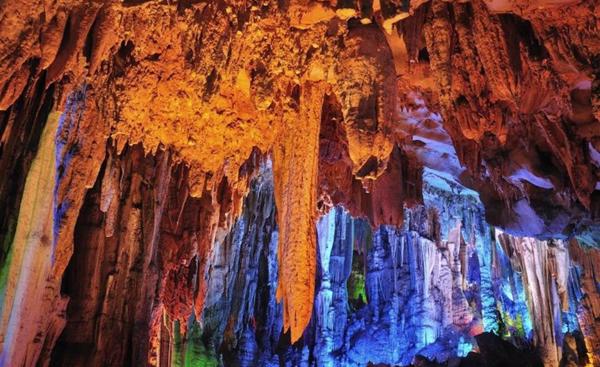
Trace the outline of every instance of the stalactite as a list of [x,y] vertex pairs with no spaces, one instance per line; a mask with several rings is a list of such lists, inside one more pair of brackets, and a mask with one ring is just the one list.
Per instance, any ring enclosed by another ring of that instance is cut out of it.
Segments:
[[[57,345],[52,361],[56,365],[98,364],[145,363],[148,353],[149,327],[160,275],[157,265],[157,255],[159,251],[159,229],[166,202],[163,193],[169,185],[171,177],[168,151],[155,158],[144,158],[140,147],[133,147],[121,156],[112,151],[94,188],[88,193],[86,202],[75,230],[75,253],[65,274],[62,291],[71,298],[67,311],[68,323]],[[126,341],[115,340],[111,335],[128,335]],[[78,344],[81,348],[72,348]],[[109,185],[117,185],[111,189]]]
[[[275,196],[278,209],[278,218],[280,249],[279,254],[280,274],[278,287],[278,299],[284,303],[284,328],[291,331],[292,342],[298,340],[302,334],[311,317],[316,271],[316,240],[314,227],[316,214],[319,130],[321,121],[321,110],[324,98],[324,86],[319,83],[308,82],[292,88],[290,101],[292,105],[289,115],[283,115],[287,125],[280,138],[280,144],[274,150],[273,158],[275,191]],[[304,124],[296,124],[298,120],[304,121]]]
[[569,255],[575,266],[571,268],[570,279],[570,306],[574,309],[579,326],[584,338],[587,351],[587,363],[591,363],[593,366],[600,364],[600,332],[597,321],[600,316],[600,285],[599,277],[600,251],[582,246],[575,240],[571,240],[569,244]]
[[566,292],[564,285],[566,280],[559,277],[565,273],[553,274],[552,269],[556,269],[553,245],[558,247],[560,251],[564,251],[564,245],[560,240],[554,244],[529,238],[520,238],[508,237],[500,235],[500,241],[506,241],[510,243],[504,247],[510,247],[520,268],[523,272],[523,279],[527,292],[529,309],[533,318],[535,341],[542,349],[542,355],[545,365],[557,366],[561,358],[561,345],[560,335],[556,334],[557,323],[560,324],[560,314],[562,307],[558,300],[558,292]]

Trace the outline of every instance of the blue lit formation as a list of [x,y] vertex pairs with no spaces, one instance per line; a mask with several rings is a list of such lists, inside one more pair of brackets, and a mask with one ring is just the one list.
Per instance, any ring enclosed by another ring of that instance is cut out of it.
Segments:
[[[450,181],[443,186],[435,182],[426,183],[424,190],[424,205],[406,209],[404,228],[383,227],[373,230],[365,220],[351,217],[343,208],[335,207],[322,217],[317,224],[318,243],[317,254],[318,272],[312,320],[300,341],[291,346],[289,335],[282,335],[282,307],[276,301],[277,275],[277,233],[270,175],[266,171],[246,201],[246,208],[231,233],[214,247],[207,276],[209,286],[202,320],[189,320],[187,341],[176,342],[181,356],[176,365],[209,366],[220,358],[226,365],[257,366],[366,366],[369,362],[396,365],[410,365],[418,355],[441,362],[458,357],[465,357],[478,348],[475,336],[485,331],[494,333],[518,345],[533,343],[535,339],[535,326],[530,313],[531,298],[513,249],[497,239],[496,231],[486,224],[482,207],[476,195],[468,190],[459,191]],[[561,342],[563,333],[579,331],[576,308],[583,295],[576,283],[579,269],[573,265],[570,269],[569,309],[559,315],[557,343]]]

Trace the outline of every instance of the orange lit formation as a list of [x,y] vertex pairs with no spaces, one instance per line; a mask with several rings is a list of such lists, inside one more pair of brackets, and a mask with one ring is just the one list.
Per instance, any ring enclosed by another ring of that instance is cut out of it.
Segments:
[[[489,223],[519,235],[549,237],[579,234],[593,242],[599,239],[600,183],[599,5],[593,1],[492,1],[306,0],[44,1],[0,1],[0,234],[2,274],[1,360],[8,366],[48,362],[56,346],[95,345],[91,350],[66,350],[60,355],[62,365],[123,365],[165,365],[165,352],[174,342],[165,330],[175,319],[184,327],[190,314],[200,319],[205,307],[210,257],[240,216],[250,183],[268,159],[272,160],[279,245],[278,297],[283,303],[284,330],[291,330],[291,343],[300,339],[313,314],[317,271],[316,219],[341,204],[354,216],[366,218],[371,225],[404,225],[405,208],[422,203],[423,169],[434,169],[451,181],[478,192]],[[599,299],[590,299],[583,317],[590,328],[588,342],[598,344]],[[86,279],[80,285],[65,292],[66,280]],[[592,279],[585,279],[588,294],[592,292]],[[118,347],[115,338],[130,338]]]

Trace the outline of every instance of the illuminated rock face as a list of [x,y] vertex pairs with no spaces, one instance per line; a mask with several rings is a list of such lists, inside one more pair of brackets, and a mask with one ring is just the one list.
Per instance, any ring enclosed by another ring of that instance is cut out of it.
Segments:
[[[386,363],[408,363],[414,353],[447,357],[464,354],[477,331],[492,330],[505,336],[512,326],[539,347],[545,364],[556,365],[563,356],[582,364],[581,342],[595,359],[598,348],[597,252],[588,249],[599,241],[600,171],[598,3],[587,1],[514,1],[286,0],[246,1],[228,0],[0,1],[0,362],[5,365],[127,365],[212,364],[222,356],[235,365],[278,360],[362,364],[377,350]],[[250,189],[251,181],[270,174],[273,181],[258,188]],[[358,233],[359,243],[347,243],[347,232]],[[494,339],[481,338],[482,355]],[[381,336],[397,341],[391,349]],[[502,234],[492,235],[490,226],[501,228]]]
[[[284,323],[283,304],[277,303],[276,290],[281,281],[277,253],[278,232],[270,172],[265,166],[253,186],[242,215],[229,234],[217,245],[209,256],[207,277],[208,290],[204,312],[200,322],[192,316],[177,331],[181,338],[172,358],[183,361],[177,365],[193,366],[192,360],[243,366],[315,365],[320,366],[364,366],[370,362],[405,366],[420,358],[461,361],[532,365],[557,365],[569,362],[581,365],[597,363],[597,337],[587,318],[596,311],[587,300],[598,300],[598,289],[582,287],[582,282],[593,273],[581,259],[582,254],[595,258],[599,252],[561,241],[545,242],[497,233],[484,221],[482,207],[475,196],[454,194],[429,185],[425,186],[426,206],[410,209],[403,228],[384,226],[374,231],[366,220],[354,218],[338,206],[320,219],[316,229],[318,239],[317,280],[312,318],[301,339],[292,344],[289,332],[282,332]],[[521,350],[501,340],[498,336],[516,344]]]

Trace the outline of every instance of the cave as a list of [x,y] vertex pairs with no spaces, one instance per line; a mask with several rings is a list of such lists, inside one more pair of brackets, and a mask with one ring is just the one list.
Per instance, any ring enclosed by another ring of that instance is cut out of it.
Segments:
[[359,367],[416,366],[551,367],[600,366],[600,3],[591,0],[77,0],[0,0],[0,367],[150,366],[155,367]]

